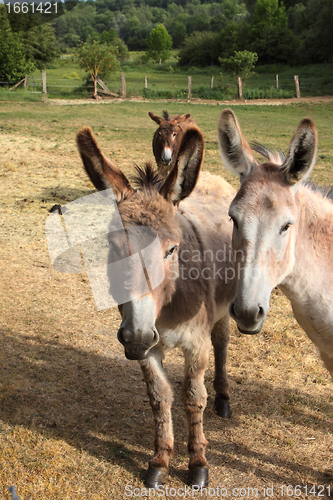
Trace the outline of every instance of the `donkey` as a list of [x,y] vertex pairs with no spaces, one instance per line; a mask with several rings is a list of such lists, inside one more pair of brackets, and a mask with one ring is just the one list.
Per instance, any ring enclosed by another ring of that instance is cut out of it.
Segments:
[[[189,484],[201,487],[208,484],[208,465],[205,455],[207,443],[203,431],[203,414],[208,396],[203,382],[212,342],[215,356],[215,372],[214,387],[216,394],[214,407],[218,416],[231,417],[226,366],[227,348],[229,340],[229,320],[228,309],[234,294],[233,266],[228,255],[231,245],[232,225],[227,214],[229,205],[236,192],[226,181],[209,173],[200,173],[204,152],[204,140],[199,128],[189,128],[182,137],[174,167],[167,177],[163,177],[148,164],[142,169],[137,167],[135,182],[137,189],[133,188],[126,176],[108,159],[103,155],[89,128],[84,128],[77,134],[77,144],[86,172],[97,189],[112,188],[117,201],[117,205],[124,229],[129,231],[144,226],[157,233],[163,251],[150,260],[160,259],[164,268],[164,278],[161,284],[139,298],[127,302],[119,306],[122,320],[117,336],[125,349],[126,358],[139,360],[146,384],[155,423],[155,453],[150,461],[145,481],[147,487],[156,488],[165,483],[168,474],[169,460],[173,452],[173,435],[171,413],[173,394],[162,364],[166,351],[176,347],[182,349],[185,360],[185,371],[182,389],[182,398],[188,422]],[[127,286],[139,287],[141,276],[133,267],[126,278]]]
[[266,159],[266,163],[260,164],[256,161],[248,144],[243,137],[233,110],[225,109],[220,116],[218,124],[218,137],[220,152],[226,167],[241,178],[241,186],[230,207],[229,214],[233,222],[233,246],[236,264],[236,295],[230,306],[230,314],[236,320],[240,333],[255,334],[261,330],[269,308],[269,300],[272,289],[278,286],[290,301],[297,321],[317,347],[328,370],[333,377],[333,277],[332,266],[333,244],[333,200],[329,195],[332,191],[323,192],[306,182],[315,164],[318,143],[316,127],[310,118],[302,119],[291,141],[287,154],[275,153],[256,143],[252,148]]
[[151,119],[156,122],[159,126],[154,134],[152,143],[154,156],[160,173],[167,174],[174,166],[176,161],[178,150],[183,134],[188,127],[195,126],[197,125],[189,113],[181,115],[170,116],[168,112],[164,110],[163,115],[164,118],[159,117],[153,113],[149,112]]

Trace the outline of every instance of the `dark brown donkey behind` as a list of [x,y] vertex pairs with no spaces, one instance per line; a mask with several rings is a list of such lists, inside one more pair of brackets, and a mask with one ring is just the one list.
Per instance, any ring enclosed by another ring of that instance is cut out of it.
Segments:
[[[203,432],[203,414],[206,404],[207,395],[204,383],[204,378],[212,342],[215,355],[215,409],[219,416],[230,417],[230,411],[226,363],[229,329],[228,307],[234,295],[233,268],[229,261],[232,225],[227,214],[230,203],[235,194],[234,189],[221,178],[204,172],[199,175],[204,153],[204,139],[198,128],[189,128],[182,138],[174,168],[167,177],[163,178],[147,163],[144,169],[137,169],[136,190],[132,187],[123,173],[101,153],[89,127],[78,132],[77,143],[85,169],[97,189],[105,189],[111,187],[117,200],[118,208],[125,231],[135,231],[144,226],[157,234],[161,245],[159,253],[150,258],[154,265],[160,260],[164,271],[164,280],[155,288],[149,287],[149,291],[141,297],[119,306],[122,322],[118,332],[118,338],[125,348],[125,355],[130,359],[139,360],[146,384],[155,423],[155,453],[150,462],[146,477],[146,486],[156,488],[166,481],[170,458],[173,452],[173,434],[171,412],[173,393],[162,365],[162,361],[167,351],[176,347],[182,349],[185,359],[185,373],[182,389],[182,397],[188,422],[189,483],[201,487],[208,484],[208,465],[205,455],[207,442]],[[137,269],[131,268],[126,279],[126,287],[138,287],[142,276]]]
[[159,172],[164,175],[171,171],[176,162],[179,146],[184,133],[189,127],[196,126],[196,123],[189,113],[181,115],[176,115],[170,116],[168,112],[164,110],[163,114],[163,118],[159,117],[150,111],[149,114],[150,118],[159,125],[158,129],[154,133],[152,145],[153,147],[153,151]]

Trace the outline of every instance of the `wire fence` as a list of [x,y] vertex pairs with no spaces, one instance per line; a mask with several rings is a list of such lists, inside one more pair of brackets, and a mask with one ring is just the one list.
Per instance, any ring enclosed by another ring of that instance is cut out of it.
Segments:
[[[98,86],[98,94],[104,97],[128,97],[139,96],[151,99],[187,99],[196,98],[216,100],[231,100],[239,97],[239,87],[229,78],[215,78],[210,75],[198,75],[190,76],[185,74],[169,75],[143,74],[139,75],[130,73],[114,74],[107,80]],[[58,78],[51,74],[49,78],[46,72],[42,72],[39,76],[27,77],[20,82],[0,82],[0,100],[16,99],[44,101],[48,99],[80,99],[92,97],[94,89],[93,83],[85,80],[75,74],[72,78]],[[263,83],[250,78],[242,90],[243,98],[247,100],[301,97],[327,95],[333,95],[333,76],[325,78],[303,77],[296,75],[292,78],[286,76],[272,75],[269,80],[266,76]]]

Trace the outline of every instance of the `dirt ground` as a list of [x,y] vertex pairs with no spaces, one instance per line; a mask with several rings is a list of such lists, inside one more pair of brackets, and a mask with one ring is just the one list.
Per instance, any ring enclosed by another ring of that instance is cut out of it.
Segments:
[[[148,496],[143,487],[144,473],[153,448],[153,419],[138,363],[126,359],[116,336],[120,319],[117,309],[97,312],[87,277],[83,274],[61,274],[52,269],[47,248],[44,225],[52,205],[66,203],[94,191],[84,175],[74,141],[57,121],[50,106],[47,129],[61,127],[58,137],[52,134],[46,144],[41,134],[32,135],[27,117],[26,129],[3,128],[1,133],[0,270],[1,277],[0,354],[0,499],[10,499],[7,487],[15,484],[21,500],[105,500]],[[326,498],[329,491],[333,492],[333,384],[317,355],[316,349],[297,325],[288,301],[275,289],[268,319],[261,334],[253,337],[240,335],[233,324],[228,365],[233,414],[230,420],[222,420],[213,413],[213,359],[212,354],[206,376],[208,403],[204,419],[205,432],[209,443],[207,456],[210,466],[210,490],[196,498]],[[175,392],[174,411],[175,453],[171,463],[168,498],[183,498],[187,472],[186,422],[180,399],[183,360],[180,352],[174,351],[168,355],[165,365]]]
[[[210,104],[234,106],[235,105],[244,105],[248,104],[262,106],[276,106],[296,104],[307,103],[312,103],[316,104],[328,102],[333,102],[333,96],[315,96],[313,97],[308,97],[281,99],[272,99],[236,100],[229,101],[207,100],[192,98],[189,102],[192,104]],[[80,105],[87,104],[87,99],[49,99],[49,103],[55,105]],[[90,98],[88,103],[99,105],[117,102],[121,102],[125,99],[119,98],[104,98],[96,100]],[[127,98],[126,101],[135,102],[151,102],[153,101],[142,97]],[[183,104],[185,100],[160,100],[160,99],[153,102],[163,103],[178,102]]]

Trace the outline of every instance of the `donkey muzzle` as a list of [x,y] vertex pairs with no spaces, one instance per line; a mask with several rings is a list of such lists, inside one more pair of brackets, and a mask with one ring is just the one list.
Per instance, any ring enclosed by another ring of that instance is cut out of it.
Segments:
[[141,360],[145,359],[149,352],[151,348],[155,346],[159,341],[159,336],[158,332],[155,328],[148,332],[136,331],[137,332],[130,331],[122,327],[120,327],[117,334],[117,337],[120,343],[124,346],[125,350],[125,355],[127,359],[134,360]]
[[237,322],[237,326],[239,331],[244,334],[254,335],[257,334],[261,331],[266,315],[263,307],[259,304],[255,306],[251,307],[244,308],[239,306],[233,301],[230,306],[229,309],[230,316]]
[[123,304],[121,308],[122,322],[117,334],[118,339],[125,349],[125,355],[127,359],[136,360],[141,360],[146,357],[150,349],[154,347],[159,341],[159,335],[155,325],[155,304],[151,296],[147,295],[138,299]]
[[170,165],[172,161],[172,152],[170,148],[164,148],[163,153],[162,151],[161,159],[162,163],[166,166]]

